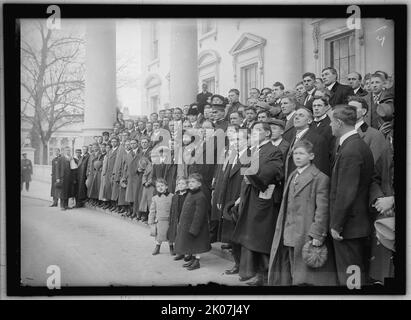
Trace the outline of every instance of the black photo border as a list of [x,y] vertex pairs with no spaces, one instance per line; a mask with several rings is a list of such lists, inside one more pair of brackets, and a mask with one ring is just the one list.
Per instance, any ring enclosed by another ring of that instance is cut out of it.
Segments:
[[[350,290],[344,287],[253,287],[225,286],[214,284],[192,286],[132,287],[63,287],[57,290],[50,290],[46,287],[36,287],[22,286],[20,280],[20,218],[20,183],[18,178],[20,174],[20,151],[16,140],[20,135],[20,33],[19,18],[48,18],[47,7],[54,3],[38,4],[25,3],[15,4],[3,4],[5,114],[6,186],[6,240],[7,296],[61,296],[144,295],[290,295],[383,295],[392,294],[401,295],[406,293],[406,145],[407,129],[406,116],[407,24],[407,5],[359,5],[361,12],[361,18],[384,18],[394,20],[395,44],[395,87],[396,107],[394,139],[395,155],[395,177],[396,227],[396,236],[400,241],[396,241],[395,278],[386,282],[385,286],[369,286],[356,290]],[[57,4],[61,10],[61,18],[174,18],[335,18],[346,18],[350,16],[347,12],[348,5],[184,5],[62,4]]]

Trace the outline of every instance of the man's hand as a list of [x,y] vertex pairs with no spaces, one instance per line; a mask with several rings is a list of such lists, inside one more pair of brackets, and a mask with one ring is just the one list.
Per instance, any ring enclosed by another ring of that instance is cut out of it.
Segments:
[[313,237],[312,241],[312,245],[318,247],[322,246],[323,243],[324,242],[317,239],[314,239]]
[[244,180],[246,184],[250,184],[250,182],[246,176],[244,176]]
[[331,230],[331,236],[332,236],[334,240],[341,241],[343,240],[343,238],[336,230],[332,229]]
[[376,202],[375,203],[375,207],[377,210],[379,212],[384,214],[391,210],[394,205],[394,198],[393,196],[389,196],[389,197],[378,198]]

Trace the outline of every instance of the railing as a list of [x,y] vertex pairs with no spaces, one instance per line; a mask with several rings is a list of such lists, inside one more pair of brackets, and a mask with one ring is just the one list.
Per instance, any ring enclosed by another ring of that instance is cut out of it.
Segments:
[[46,182],[50,182],[51,180],[51,165],[33,165],[33,174],[32,179],[34,180]]

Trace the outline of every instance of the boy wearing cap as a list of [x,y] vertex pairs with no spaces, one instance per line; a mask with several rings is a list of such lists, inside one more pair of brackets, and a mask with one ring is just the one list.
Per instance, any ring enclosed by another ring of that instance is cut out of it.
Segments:
[[[268,285],[302,285],[333,286],[337,285],[337,281],[333,257],[327,239],[329,216],[329,187],[330,179],[311,162],[314,158],[313,144],[307,140],[300,140],[294,145],[293,158],[297,169],[293,171],[287,181],[278,217],[270,255]],[[320,247],[325,244],[328,250],[328,256],[323,265],[317,268],[309,267],[303,259],[303,247],[309,240],[313,246]]]

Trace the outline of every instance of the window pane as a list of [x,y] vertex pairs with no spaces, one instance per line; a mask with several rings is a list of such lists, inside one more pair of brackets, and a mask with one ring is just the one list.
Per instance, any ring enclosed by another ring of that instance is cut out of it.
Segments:
[[351,55],[349,58],[349,72],[351,72],[356,71],[355,62],[355,55]]
[[348,57],[340,60],[340,81],[346,83],[348,72],[349,74],[348,61]]
[[354,35],[350,35],[349,40],[349,55],[351,56],[355,55],[355,39]]
[[340,58],[344,58],[348,57],[348,37],[345,37],[340,40]]
[[333,58],[335,60],[340,58],[340,54],[339,41],[337,40],[332,42],[333,46],[332,44]]
[[339,70],[340,68],[340,61],[338,60],[334,60],[332,66],[333,67],[337,70],[338,74],[340,74]]

